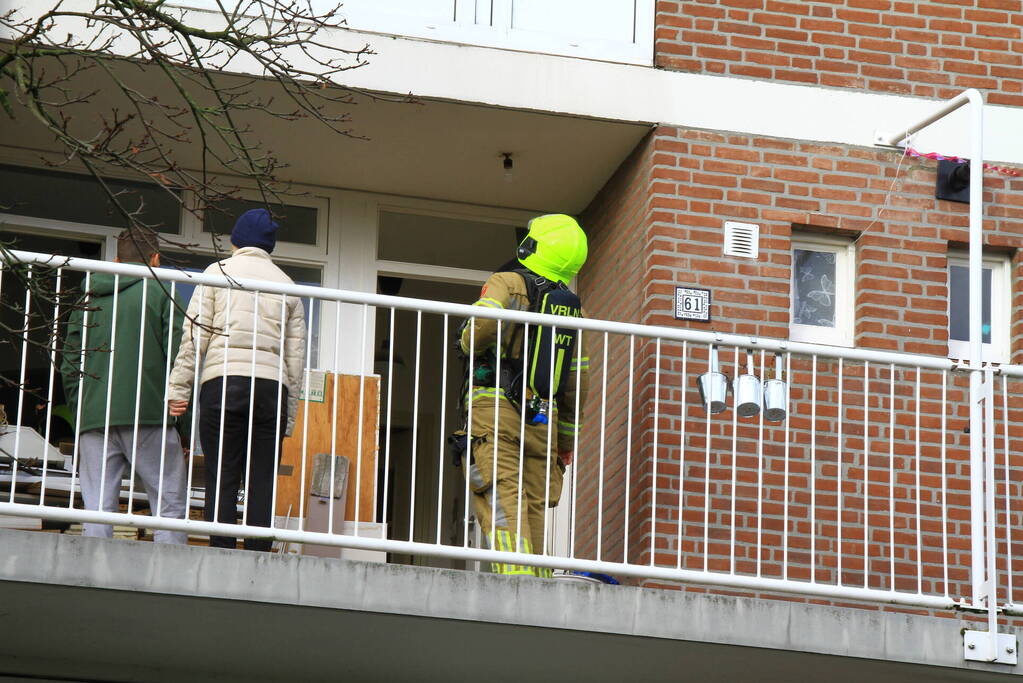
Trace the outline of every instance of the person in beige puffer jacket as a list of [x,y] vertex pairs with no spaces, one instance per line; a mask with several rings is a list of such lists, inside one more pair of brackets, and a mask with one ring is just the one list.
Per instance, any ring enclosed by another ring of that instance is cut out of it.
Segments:
[[[168,384],[168,402],[170,415],[182,415],[188,407],[199,367],[199,434],[205,458],[206,474],[205,520],[234,524],[237,518],[237,494],[244,473],[248,495],[245,523],[251,526],[270,526],[274,469],[284,436],[290,435],[294,425],[305,359],[306,327],[302,303],[298,297],[247,291],[243,289],[199,286],[189,304],[180,347]],[[230,236],[234,250],[230,257],[207,267],[205,274],[223,274],[231,278],[287,283],[293,282],[271,259],[278,226],[266,209],[253,209],[240,216]],[[244,539],[246,550],[270,550],[270,539]],[[238,541],[232,537],[210,536],[210,546],[234,548]]]

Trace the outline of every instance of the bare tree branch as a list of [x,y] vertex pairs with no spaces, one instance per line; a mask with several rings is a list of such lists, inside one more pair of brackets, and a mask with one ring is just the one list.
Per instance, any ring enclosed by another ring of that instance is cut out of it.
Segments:
[[[262,120],[314,121],[333,135],[360,139],[351,126],[350,110],[358,97],[382,97],[351,89],[340,80],[348,71],[365,67],[372,52],[368,45],[344,48],[338,32],[346,28],[339,6],[325,8],[311,0],[200,0],[203,9],[176,7],[163,0],[51,0],[50,4],[35,2],[0,14],[0,105],[8,118],[30,122],[50,135],[60,151],[59,160],[45,159],[45,165],[86,171],[110,203],[113,222],[136,232],[160,230],[141,195],[119,188],[110,178],[127,178],[152,184],[184,210],[202,217],[228,200],[241,198],[242,189],[255,189],[272,213],[294,189],[278,176],[284,165],[259,133]],[[29,306],[6,299],[2,304],[24,321],[17,327],[0,321],[0,346],[32,343],[51,348],[44,331],[60,328],[72,311],[86,305],[80,293],[63,292],[58,302],[49,283],[54,272],[17,263],[9,244],[0,242],[0,272],[10,285],[28,293]],[[159,238],[173,248],[184,252],[196,247],[164,231]],[[211,234],[214,253],[220,258],[219,241]],[[17,205],[0,208],[17,214]]]

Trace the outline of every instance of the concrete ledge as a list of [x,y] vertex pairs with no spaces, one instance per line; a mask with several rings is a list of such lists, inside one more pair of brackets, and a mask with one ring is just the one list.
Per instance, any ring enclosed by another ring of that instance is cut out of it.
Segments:
[[[685,643],[686,656],[716,661],[718,645],[754,660],[774,650],[803,668],[823,655],[835,663],[829,679],[844,669],[854,681],[870,675],[879,680],[931,680],[987,680],[1020,673],[1021,667],[967,663],[962,657],[962,620],[768,600],[522,578],[514,579],[472,572],[106,540],[7,530],[0,531],[0,603],[12,620],[18,596],[42,596],[25,602],[60,611],[75,609],[75,597],[66,605],[52,605],[56,595],[78,596],[104,604],[130,605],[132,599],[168,610],[180,609],[182,624],[236,604],[243,604],[302,630],[303,620],[317,609],[317,620],[333,614],[356,632],[373,617],[385,615],[410,628],[421,620],[442,644],[446,627],[453,633],[494,631],[509,642],[522,637],[524,649],[535,638],[556,643],[572,632],[589,638],[591,648],[602,644],[601,636],[615,636],[624,642],[658,641],[658,648]],[[645,664],[665,667],[672,658],[670,648],[662,653]],[[737,675],[718,663],[709,669],[722,675]],[[585,662],[574,662],[567,675],[578,674]],[[592,680],[613,680],[594,670]],[[427,650],[437,643],[408,643]],[[36,664],[46,658],[46,651],[35,653]]]

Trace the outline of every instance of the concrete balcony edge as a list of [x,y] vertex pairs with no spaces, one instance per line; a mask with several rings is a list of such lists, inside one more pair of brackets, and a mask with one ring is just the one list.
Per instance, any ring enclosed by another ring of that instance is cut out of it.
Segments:
[[963,661],[961,629],[968,623],[959,619],[753,598],[498,576],[483,573],[200,548],[105,540],[0,529],[0,581],[262,603],[554,629],[790,651],[965,670],[1018,674],[1020,668]]

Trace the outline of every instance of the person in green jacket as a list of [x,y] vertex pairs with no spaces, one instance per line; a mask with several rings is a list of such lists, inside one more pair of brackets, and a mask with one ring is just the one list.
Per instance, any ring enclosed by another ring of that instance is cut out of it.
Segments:
[[[80,306],[70,318],[62,355],[62,372],[65,394],[79,434],[79,477],[85,509],[118,512],[122,479],[133,467],[144,483],[152,512],[166,518],[185,518],[187,509],[186,461],[175,418],[168,418],[165,409],[166,378],[170,360],[175,357],[180,341],[184,308],[169,299],[170,284],[145,278],[93,273]],[[119,234],[116,262],[160,266],[156,233],[136,229]],[[157,530],[153,540],[165,543],[187,543],[186,532]],[[83,536],[112,537],[112,529],[108,524],[83,524]]]

